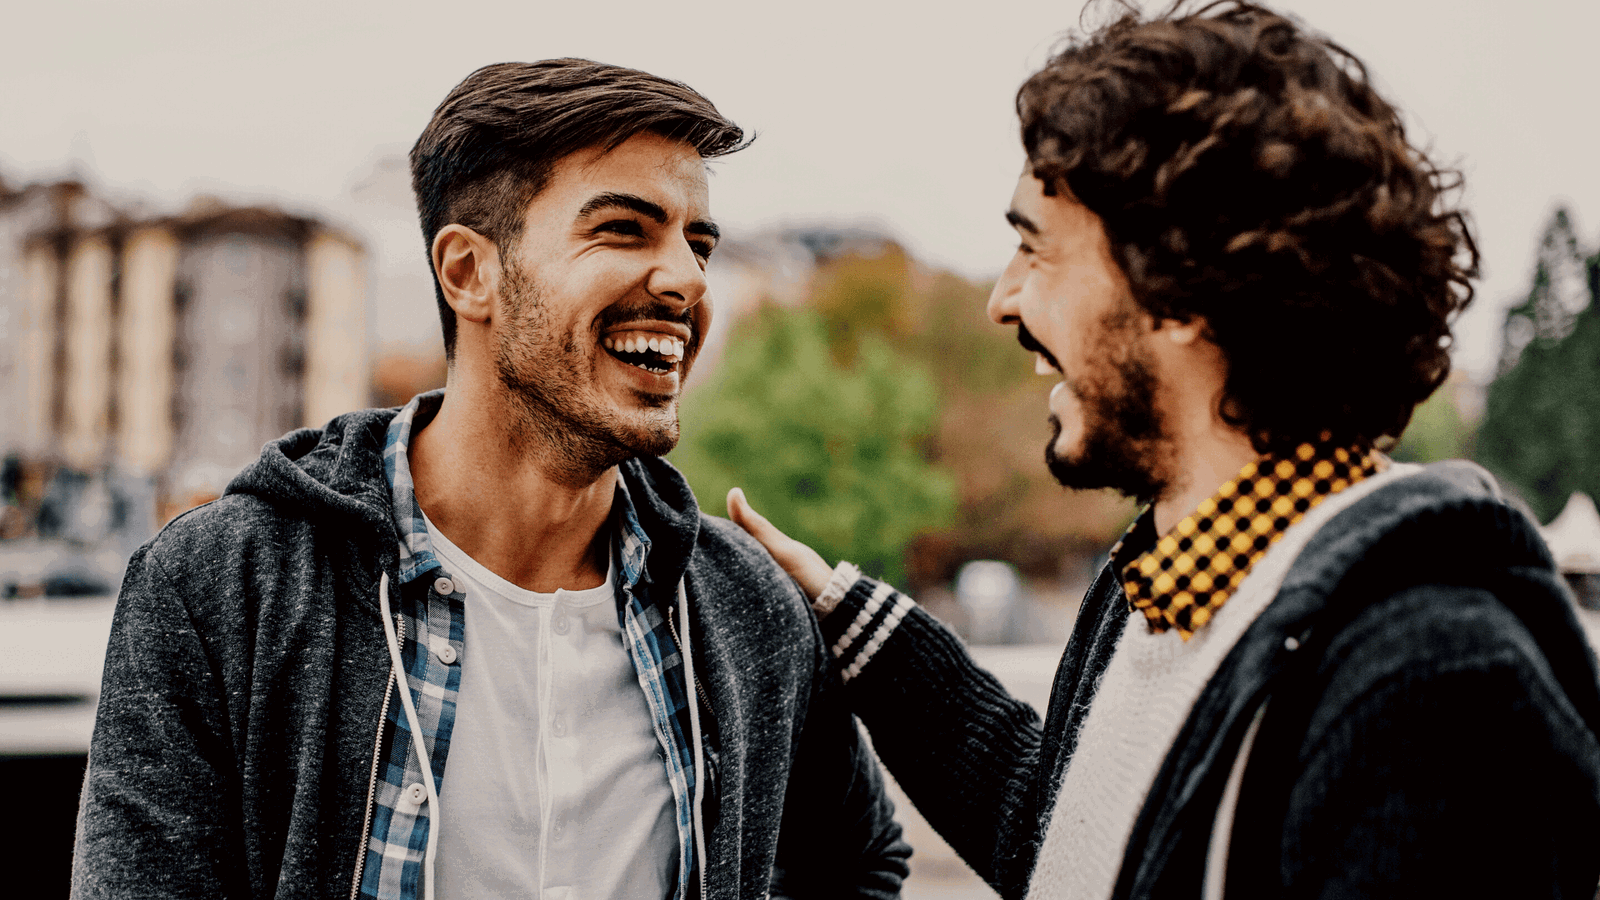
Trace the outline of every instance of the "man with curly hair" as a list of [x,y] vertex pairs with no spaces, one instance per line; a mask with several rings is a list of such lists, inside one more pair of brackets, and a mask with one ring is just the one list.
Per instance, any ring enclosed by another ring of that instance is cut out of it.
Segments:
[[785,538],[732,492],[729,507],[807,589],[879,754],[924,815],[1003,897],[1594,896],[1600,863],[1600,699],[1595,662],[1535,525],[1505,502],[1485,472],[1462,461],[1425,467],[1392,463],[1380,452],[1448,373],[1450,322],[1469,301],[1477,257],[1464,216],[1444,202],[1453,182],[1407,140],[1397,111],[1373,89],[1359,60],[1293,21],[1252,4],[1226,3],[1144,19],[1132,13],[1068,46],[1022,86],[1017,102],[1028,161],[1006,214],[1022,241],[988,301],[992,320],[1016,328],[1041,373],[1053,376],[1047,463],[1062,485],[1113,488],[1148,502],[1091,586],[1060,664],[1044,722],[974,664],[956,637],[895,590]]

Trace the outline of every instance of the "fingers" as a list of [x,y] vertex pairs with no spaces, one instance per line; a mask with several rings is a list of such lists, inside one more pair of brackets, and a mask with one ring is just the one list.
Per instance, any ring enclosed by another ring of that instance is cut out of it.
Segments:
[[751,507],[741,488],[735,487],[728,492],[727,503],[729,518],[762,544],[784,570],[799,583],[810,599],[815,600],[826,586],[833,569],[809,546],[786,535]]
[[795,554],[795,547],[810,550],[780,531],[750,505],[741,488],[735,487],[730,490],[727,499],[727,504],[730,518],[765,547],[777,561],[793,574],[787,559]]
[[749,505],[742,488],[734,487],[728,493],[726,502],[730,519],[753,536],[764,543],[758,531],[772,528],[769,522]]

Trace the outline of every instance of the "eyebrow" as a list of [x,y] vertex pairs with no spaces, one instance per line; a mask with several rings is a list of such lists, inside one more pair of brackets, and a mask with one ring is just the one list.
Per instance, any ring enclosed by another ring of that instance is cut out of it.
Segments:
[[1010,224],[1017,229],[1035,235],[1039,234],[1039,227],[1023,214],[1013,209],[1006,211],[1005,218]]
[[[658,204],[637,195],[615,192],[607,192],[596,195],[588,200],[580,209],[577,216],[580,220],[603,210],[611,208],[619,208],[626,209],[644,216],[661,225],[665,225],[669,218],[665,209]],[[686,231],[693,234],[708,236],[714,239],[721,239],[721,229],[714,223],[707,220],[696,220],[686,225]]]

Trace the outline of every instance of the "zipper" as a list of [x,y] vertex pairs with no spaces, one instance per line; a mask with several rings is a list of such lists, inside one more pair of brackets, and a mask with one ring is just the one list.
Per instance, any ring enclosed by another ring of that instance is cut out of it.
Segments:
[[[381,747],[388,710],[399,675],[391,663],[391,676],[388,680],[379,716],[369,777],[369,790],[367,798],[362,832],[358,849],[352,885],[351,900],[358,900],[372,822]],[[397,642],[403,644],[405,637],[405,623],[403,614],[396,613]]]
[[[683,643],[678,634],[674,622],[677,607],[673,606],[668,609],[666,620],[669,632],[681,652],[687,653]],[[710,714],[712,708],[709,698],[699,679],[696,677],[691,679],[694,690],[701,702],[702,707]]]

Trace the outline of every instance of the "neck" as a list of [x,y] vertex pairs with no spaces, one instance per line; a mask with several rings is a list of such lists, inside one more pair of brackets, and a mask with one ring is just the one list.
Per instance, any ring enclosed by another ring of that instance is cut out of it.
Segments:
[[1207,421],[1197,427],[1185,429],[1183,438],[1175,443],[1173,464],[1174,478],[1156,500],[1153,509],[1155,526],[1158,534],[1165,534],[1202,502],[1235,477],[1244,466],[1259,457],[1247,437],[1241,432],[1226,425],[1213,416],[1207,416]]
[[603,584],[607,571],[607,524],[618,474],[615,466],[584,479],[550,471],[538,446],[529,446],[528,436],[514,432],[506,423],[515,420],[489,398],[468,389],[459,391],[453,377],[437,415],[426,427],[412,434],[408,454],[417,500],[435,528],[444,533],[451,542],[489,570],[524,589],[541,592],[590,588]]
[[1204,336],[1203,321],[1196,317],[1188,321],[1158,320],[1146,346],[1155,363],[1161,383],[1160,410],[1171,453],[1167,461],[1169,478],[1153,504],[1154,524],[1158,534],[1166,534],[1201,503],[1238,474],[1244,466],[1259,457],[1246,434],[1222,420],[1220,411],[1229,366],[1220,349]]

